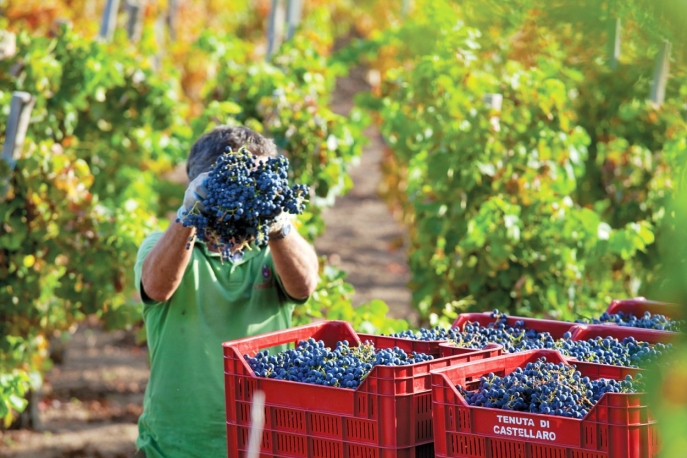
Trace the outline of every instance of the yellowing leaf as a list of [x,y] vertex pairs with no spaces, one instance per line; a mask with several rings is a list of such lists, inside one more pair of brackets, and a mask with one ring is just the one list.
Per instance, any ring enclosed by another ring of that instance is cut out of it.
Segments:
[[35,255],[28,254],[30,255],[25,256],[23,260],[23,265],[28,268],[30,268],[34,265],[36,260],[34,256]]

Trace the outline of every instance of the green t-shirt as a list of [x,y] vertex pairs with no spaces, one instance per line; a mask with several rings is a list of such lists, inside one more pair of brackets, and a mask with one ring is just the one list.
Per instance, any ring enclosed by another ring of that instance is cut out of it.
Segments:
[[[139,420],[139,435],[136,446],[145,452],[147,458],[227,457],[222,342],[290,327],[295,302],[287,296],[276,273],[269,248],[246,250],[242,260],[235,262],[220,259],[219,254],[209,251],[205,245],[197,242],[181,283],[169,301],[161,303],[144,300],[143,318],[145,322],[151,363],[151,372],[144,399],[144,410]],[[145,239],[139,250],[135,267],[135,280],[140,293],[143,260],[163,234],[155,233]]]

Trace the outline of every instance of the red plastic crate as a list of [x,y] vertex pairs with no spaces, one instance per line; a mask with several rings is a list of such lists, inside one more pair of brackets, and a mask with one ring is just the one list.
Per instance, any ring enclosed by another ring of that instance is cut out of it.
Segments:
[[[459,384],[470,389],[476,388],[480,378],[491,372],[501,377],[544,356],[550,362],[565,362],[558,352],[549,349],[517,353],[432,371],[433,418],[435,433],[435,452],[437,457],[476,458],[653,458],[658,455],[659,445],[656,425],[645,404],[644,395],[640,393],[630,394],[606,393],[583,419],[501,410],[503,409],[469,406],[455,386]],[[623,379],[628,373],[634,375],[640,370],[621,367],[575,362],[575,366],[584,375],[593,378]]]
[[[523,321],[525,328],[532,329],[537,332],[549,332],[554,339],[562,338],[565,333],[570,331],[575,325],[575,323],[552,320],[520,317],[507,315],[506,322],[507,326],[515,327],[516,321]],[[483,327],[495,322],[496,319],[491,317],[491,312],[484,312],[482,313],[468,313],[460,314],[454,322],[452,327],[457,327],[461,329],[469,322],[478,323]]]
[[[229,456],[243,456],[241,445],[243,431],[250,425],[250,411],[253,391],[262,390],[266,396],[266,411],[265,428],[272,436],[269,442],[263,443],[263,455],[267,457],[286,455],[308,458],[320,456],[316,450],[326,442],[329,448],[334,443],[340,444],[340,450],[349,450],[353,447],[378,449],[378,455],[342,452],[344,458],[355,456],[388,456],[390,449],[407,449],[432,442],[431,397],[430,370],[500,355],[501,349],[468,350],[461,355],[405,366],[375,366],[362,383],[354,390],[257,377],[244,358],[245,354],[253,355],[260,350],[313,338],[333,348],[339,340],[348,340],[351,345],[360,344],[360,339],[348,323],[340,321],[329,321],[223,343],[224,355],[227,436]],[[397,345],[407,352],[415,350],[418,341],[405,339]],[[365,336],[379,348],[386,348],[384,339],[378,341],[375,336]],[[276,440],[276,433],[282,439]]]
[[[571,340],[587,340],[599,337],[612,337],[622,341],[624,338],[633,337],[638,341],[646,342],[650,344],[655,344],[660,343],[667,344],[673,342],[677,338],[678,333],[666,331],[601,324],[599,325],[588,325],[578,324],[570,327],[571,336]],[[440,357],[447,357],[463,353],[464,348],[456,347],[447,341],[439,345],[440,351]]]
[[685,315],[685,311],[682,305],[648,300],[642,297],[638,297],[631,299],[613,300],[606,310],[607,313],[614,314],[621,312],[634,315],[640,318],[647,311],[653,314],[660,314],[665,316],[670,319],[683,319]]
[[[507,316],[506,321],[507,326],[515,327],[516,321],[523,321],[526,329],[532,329],[537,332],[549,332],[555,340],[561,338],[567,332],[573,332],[577,327],[575,323],[565,322],[552,320],[529,318],[514,316]],[[457,327],[462,330],[467,323],[477,323],[485,327],[492,323],[497,319],[491,317],[491,312],[484,312],[482,313],[465,313],[459,315],[452,325],[452,327]],[[464,348],[457,347],[448,342],[438,342],[439,352],[439,357],[447,357],[463,353]],[[489,346],[498,344],[491,344],[484,349],[491,347]]]
[[[291,433],[269,430],[263,430],[260,458],[274,458],[286,456],[292,457],[339,458],[435,458],[434,444],[430,443],[414,447],[398,448],[385,448],[345,442],[318,437],[295,436]],[[249,427],[238,425],[227,424],[227,435],[237,432],[238,443],[235,456],[245,456],[248,447]],[[231,449],[228,456],[232,456]]]
[[[563,322],[554,320],[538,319],[513,316],[507,316],[507,324],[510,326],[515,326],[515,322],[519,320],[524,321],[526,327],[533,329],[538,332],[550,332],[556,338],[562,337],[564,333],[571,330],[575,323]],[[483,326],[495,322],[495,319],[491,317],[491,312],[484,312],[480,313],[465,313],[459,315],[452,325],[461,329],[469,322],[476,322]],[[437,341],[417,341],[416,347],[419,352],[430,354],[435,357],[449,356],[443,354],[441,348],[447,341],[445,340]],[[374,337],[385,344],[392,347],[396,345],[401,346],[403,342],[414,339],[401,338],[386,336],[374,336],[367,334],[359,334],[362,341],[369,337]]]
[[638,341],[646,342],[650,344],[655,344],[660,343],[667,344],[675,341],[679,334],[674,332],[632,327],[600,324],[596,325],[587,325],[579,324],[571,331],[572,335],[572,340],[586,340],[598,337],[611,337],[620,340],[629,337],[633,337]]
[[387,336],[379,336],[368,334],[359,334],[359,337],[362,342],[374,339],[378,345],[382,345],[386,348],[392,348],[396,346],[405,350],[404,346],[407,346],[409,341],[415,342],[413,346],[417,352],[431,355],[436,358],[440,356],[440,349],[439,345],[446,342],[446,340],[434,341],[423,341],[412,339]]

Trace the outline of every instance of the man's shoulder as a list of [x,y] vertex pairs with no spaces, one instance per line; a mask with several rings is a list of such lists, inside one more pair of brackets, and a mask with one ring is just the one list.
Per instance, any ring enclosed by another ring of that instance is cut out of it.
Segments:
[[138,262],[142,262],[147,255],[162,237],[163,233],[159,231],[152,233],[145,237],[139,246],[137,257]]

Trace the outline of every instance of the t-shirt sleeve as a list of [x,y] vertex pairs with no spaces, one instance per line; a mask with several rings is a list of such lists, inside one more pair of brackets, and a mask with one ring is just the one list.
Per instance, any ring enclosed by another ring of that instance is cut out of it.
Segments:
[[152,300],[146,295],[141,282],[143,264],[145,259],[148,254],[160,239],[163,233],[159,232],[156,232],[146,237],[139,248],[134,268],[135,280],[135,284],[142,301],[145,305],[152,305],[159,304],[159,302]]
[[268,261],[276,279],[279,288],[280,294],[283,298],[284,302],[300,305],[306,303],[310,297],[308,297],[301,299],[296,299],[290,296],[285,289],[281,278],[276,269],[270,252],[268,255]]

